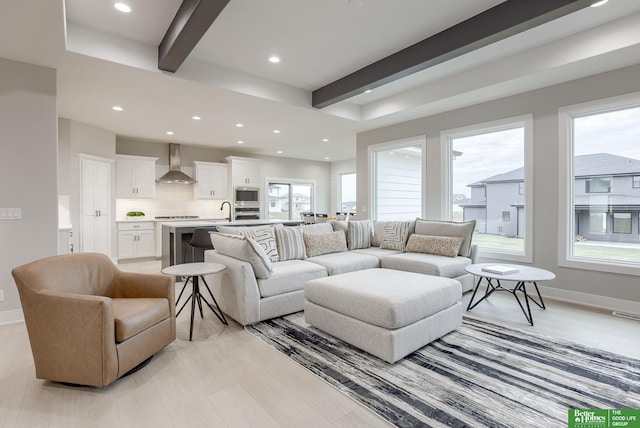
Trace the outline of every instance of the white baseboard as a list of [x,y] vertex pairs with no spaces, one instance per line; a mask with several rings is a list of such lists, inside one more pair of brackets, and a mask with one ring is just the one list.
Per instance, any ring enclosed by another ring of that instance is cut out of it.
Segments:
[[540,291],[543,296],[563,301],[604,309],[626,313],[640,315],[640,302],[637,302],[597,295],[590,294],[550,287],[538,284]]
[[24,317],[22,309],[17,309],[13,310],[5,311],[0,311],[0,326],[4,325],[15,324],[20,322],[24,322]]

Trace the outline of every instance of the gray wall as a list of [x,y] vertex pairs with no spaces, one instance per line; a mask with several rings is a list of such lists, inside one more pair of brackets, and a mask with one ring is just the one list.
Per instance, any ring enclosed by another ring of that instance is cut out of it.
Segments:
[[0,208],[22,208],[22,220],[0,220],[0,289],[4,290],[5,299],[0,304],[0,323],[21,319],[19,296],[11,275],[12,268],[36,259],[57,254],[57,140],[56,70],[0,58],[0,128],[2,132],[0,147],[2,166],[0,170]]
[[586,293],[590,295],[605,296],[624,301],[640,302],[640,289],[637,276],[633,276],[559,267],[558,263],[559,209],[558,204],[560,183],[558,156],[558,108],[564,106],[626,94],[640,91],[640,64],[518,95],[357,134],[358,212],[369,207],[369,166],[367,150],[369,145],[423,135],[427,135],[427,178],[426,189],[427,207],[426,218],[440,218],[444,210],[442,206],[442,194],[445,182],[440,140],[440,131],[532,113],[534,117],[533,180],[534,202],[533,211],[529,210],[527,221],[533,221],[533,265],[556,272],[557,280],[546,284],[553,288],[570,292],[564,294]]

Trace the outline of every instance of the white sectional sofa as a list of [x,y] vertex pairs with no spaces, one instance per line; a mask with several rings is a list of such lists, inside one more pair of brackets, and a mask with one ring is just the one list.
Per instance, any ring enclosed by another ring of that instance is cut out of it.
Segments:
[[463,293],[473,288],[473,277],[464,270],[465,265],[477,262],[477,247],[470,244],[475,222],[446,222],[417,219],[413,221],[382,222],[356,221],[337,221],[297,227],[263,226],[249,228],[221,226],[211,236],[215,250],[205,251],[205,261],[226,265],[225,271],[206,278],[222,310],[242,326],[304,310],[304,284],[310,280],[364,269],[383,268],[451,278],[460,281]]

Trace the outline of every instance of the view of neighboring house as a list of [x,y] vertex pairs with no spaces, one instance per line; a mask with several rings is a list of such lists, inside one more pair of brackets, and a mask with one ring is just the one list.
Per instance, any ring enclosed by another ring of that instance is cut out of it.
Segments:
[[[574,176],[575,235],[581,239],[600,241],[629,242],[638,242],[640,238],[640,160],[604,153],[576,156]],[[498,234],[513,237],[524,237],[525,226],[524,187],[524,168],[520,167],[511,171],[484,179],[468,185],[471,190],[470,198],[456,204],[462,208],[464,221],[477,220],[476,232]]]

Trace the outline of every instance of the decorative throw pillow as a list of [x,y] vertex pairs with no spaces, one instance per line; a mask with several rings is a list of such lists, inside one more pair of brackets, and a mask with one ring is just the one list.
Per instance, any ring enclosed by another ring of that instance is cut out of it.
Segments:
[[303,236],[307,257],[311,257],[331,253],[348,251],[347,250],[346,240],[343,231],[334,232],[314,234],[303,234]]
[[254,240],[263,247],[271,262],[275,262],[279,261],[279,257],[274,230],[270,225],[262,227],[240,228],[239,233],[240,235]]
[[309,224],[300,227],[304,234],[311,234],[328,233],[334,231],[333,227],[328,221],[323,223]]
[[364,220],[362,221],[351,221],[347,222],[348,229],[347,234],[348,250],[368,248],[371,246],[371,238],[373,229],[370,220]]
[[333,231],[343,231],[345,235],[345,239],[347,240],[347,246],[348,244],[348,222],[344,220],[333,220],[328,222],[333,226]]
[[301,260],[306,258],[306,250],[302,231],[296,227],[280,227],[274,229],[275,233],[277,247],[280,261],[293,260],[299,259]]
[[384,225],[382,231],[382,238],[380,244],[380,249],[389,249],[403,251],[409,235],[412,224],[412,222],[390,222]]
[[435,221],[420,219],[416,219],[415,233],[417,234],[435,236],[459,237],[463,237],[464,241],[460,248],[459,255],[465,257],[469,257],[472,237],[477,222],[474,220],[467,222],[439,221]]
[[218,253],[232,257],[250,263],[257,278],[265,279],[270,277],[272,270],[271,261],[261,246],[251,238],[247,238],[239,235],[215,233],[210,233],[212,243],[215,249]]
[[422,235],[414,233],[409,238],[405,250],[407,252],[425,253],[450,257],[456,257],[464,240],[462,237],[450,237],[436,236]]

